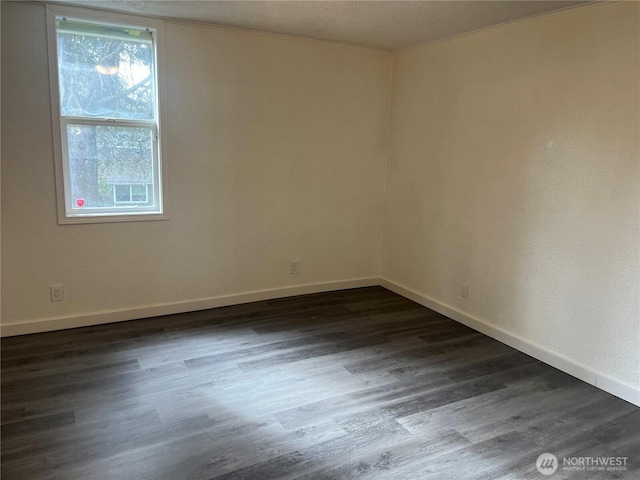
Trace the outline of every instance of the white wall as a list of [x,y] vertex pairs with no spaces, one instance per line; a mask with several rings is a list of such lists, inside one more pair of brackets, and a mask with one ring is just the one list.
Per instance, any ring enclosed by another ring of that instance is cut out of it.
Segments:
[[[56,219],[44,6],[2,2],[2,264],[3,332],[21,332],[6,325],[39,322],[24,328],[37,330],[212,306],[214,297],[337,281],[317,289],[356,284],[348,280],[377,278],[379,272],[391,59],[390,52],[168,22],[166,28],[167,114],[163,117],[169,187],[165,197],[169,221],[57,226]],[[49,285],[64,284],[65,302],[50,303]],[[292,277],[289,272],[289,260],[301,259],[301,274]]]
[[[168,22],[166,26],[168,106],[164,120],[169,187],[165,200],[170,221],[58,226],[56,221],[44,6],[2,3],[2,332],[10,334],[200,308],[277,295],[377,283],[382,249],[382,283],[513,343],[579,376],[588,371],[617,386],[640,387],[639,264],[639,98],[638,3],[608,4],[557,14],[394,53],[390,141],[386,136],[392,56],[388,52]],[[48,289],[53,284],[65,285],[66,301],[51,304]],[[302,259],[301,275],[289,276],[289,259]],[[469,299],[458,296],[460,282],[470,283]]]
[[[639,5],[634,2],[603,5],[553,15],[398,52],[394,58],[390,152],[387,179],[382,275],[387,281],[456,315],[495,327],[492,331],[543,353],[599,374],[637,389],[640,385],[639,282]],[[469,299],[459,297],[461,282],[470,283]]]

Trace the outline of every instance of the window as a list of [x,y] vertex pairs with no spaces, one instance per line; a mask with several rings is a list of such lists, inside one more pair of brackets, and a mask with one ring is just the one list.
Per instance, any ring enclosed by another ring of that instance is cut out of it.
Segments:
[[135,184],[125,184],[123,185],[113,184],[114,204],[147,204],[149,201],[149,190],[152,185],[148,184],[147,185]]
[[49,8],[52,102],[56,135],[56,167],[59,223],[67,223],[163,219],[158,96],[157,53],[158,22],[147,20],[142,25],[128,17],[123,22],[113,21],[125,18],[109,16],[108,20],[86,17],[76,9],[61,11],[57,8]]

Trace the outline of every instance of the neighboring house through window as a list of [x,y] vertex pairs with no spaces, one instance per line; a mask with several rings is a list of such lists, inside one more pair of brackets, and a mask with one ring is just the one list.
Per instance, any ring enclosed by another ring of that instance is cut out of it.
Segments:
[[152,185],[148,184],[113,184],[114,204],[137,204],[139,205],[148,203],[151,196],[149,195]]

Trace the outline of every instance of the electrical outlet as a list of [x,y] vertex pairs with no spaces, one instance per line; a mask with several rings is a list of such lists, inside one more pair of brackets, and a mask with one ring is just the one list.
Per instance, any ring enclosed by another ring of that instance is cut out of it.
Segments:
[[294,275],[300,273],[300,260],[294,260],[290,262],[290,274]]
[[460,296],[464,298],[468,298],[469,290],[469,284],[465,283],[462,283],[460,286]]
[[50,292],[51,300],[52,302],[56,302],[63,301],[64,299],[64,286],[62,285],[54,285],[50,286]]

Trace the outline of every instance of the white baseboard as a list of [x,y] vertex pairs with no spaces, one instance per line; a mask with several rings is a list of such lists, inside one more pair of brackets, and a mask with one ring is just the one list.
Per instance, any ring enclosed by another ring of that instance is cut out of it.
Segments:
[[385,278],[381,278],[379,284],[384,287],[394,292],[461,323],[562,371],[611,394],[623,399],[635,405],[640,406],[640,390],[611,378],[532,342],[500,328],[491,325],[480,319],[456,309]]
[[0,329],[0,336],[4,337],[81,327],[166,315],[209,309],[213,308],[292,296],[379,285],[379,277],[362,278],[301,285],[204,298],[187,301],[151,305],[139,308],[110,310],[87,314],[67,317],[57,317],[17,323],[1,324]]
[[640,406],[640,390],[606,376],[559,354],[484,321],[387,279],[376,277],[317,283],[219,296],[180,302],[158,304],[132,309],[120,309],[67,317],[58,317],[18,323],[3,324],[0,328],[0,336],[4,337],[80,327],[180,313],[292,296],[379,285],[474,329],[581,380],[636,405]]

